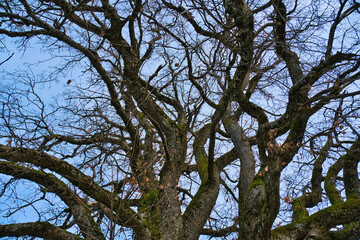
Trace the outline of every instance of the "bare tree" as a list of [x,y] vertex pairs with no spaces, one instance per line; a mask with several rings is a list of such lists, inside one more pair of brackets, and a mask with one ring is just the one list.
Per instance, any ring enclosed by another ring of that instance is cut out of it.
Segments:
[[[61,59],[55,73],[39,76],[21,72],[2,74],[0,135],[1,213],[0,237],[59,239],[205,239],[209,238],[240,239],[360,239],[360,184],[359,179],[360,133],[359,129],[360,87],[359,54],[360,4],[354,0],[303,1],[182,0],[0,0],[0,31],[2,44],[13,42],[24,48],[35,41],[51,54]],[[11,222],[11,217],[30,210],[38,220],[31,222]],[[81,72],[76,79],[69,79],[65,73],[72,69]],[[2,67],[12,61],[2,59]],[[58,97],[54,100],[48,96],[52,92]]]

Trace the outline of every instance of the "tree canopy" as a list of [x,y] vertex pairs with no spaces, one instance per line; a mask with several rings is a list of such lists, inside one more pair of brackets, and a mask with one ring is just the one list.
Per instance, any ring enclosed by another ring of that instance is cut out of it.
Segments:
[[[359,177],[360,143],[360,79],[360,3],[354,0],[295,1],[283,0],[65,0],[0,0],[0,42],[3,55],[0,65],[4,68],[14,63],[8,45],[17,46],[26,52],[30,46],[39,46],[56,61],[52,67],[42,62],[36,65],[44,70],[40,75],[29,70],[1,71],[0,109],[0,237],[59,239],[187,239],[360,239],[360,184]],[[23,213],[32,221],[19,217]]]

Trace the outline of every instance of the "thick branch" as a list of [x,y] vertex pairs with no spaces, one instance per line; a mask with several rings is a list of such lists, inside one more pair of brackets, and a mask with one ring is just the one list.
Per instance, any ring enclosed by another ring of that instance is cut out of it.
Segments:
[[299,58],[296,53],[290,50],[286,43],[286,21],[287,17],[286,8],[282,0],[274,0],[273,5],[275,9],[276,15],[276,20],[279,24],[274,26],[275,30],[274,35],[275,33],[276,45],[276,52],[285,62],[291,78],[294,83],[298,82],[303,76],[303,72],[300,66]]
[[47,191],[55,193],[57,195],[69,206],[77,224],[86,238],[93,239],[105,239],[103,235],[91,216],[90,211],[84,202],[77,196],[61,181],[51,174],[47,174],[43,172],[30,169],[26,168],[10,162],[0,161],[0,172],[4,174],[10,175],[19,178],[26,179],[37,183],[45,187]]
[[299,220],[289,224],[282,227],[277,228],[272,231],[272,239],[305,239],[310,237],[320,239],[325,238],[328,233],[328,230],[340,224],[344,224],[352,222],[360,221],[360,200],[348,200],[348,201],[331,206],[320,211],[308,217]]
[[327,158],[329,150],[332,144],[332,135],[330,132],[328,139],[326,143],[322,148],[319,155],[315,161],[312,173],[311,184],[311,192],[303,195],[297,199],[296,198],[292,204],[293,212],[293,220],[297,220],[302,218],[308,216],[308,212],[306,208],[314,207],[321,201],[322,193],[322,189],[321,185],[322,179],[322,172],[323,168],[322,165]]
[[45,239],[54,240],[64,239],[71,240],[81,240],[84,239],[74,234],[68,232],[47,222],[32,222],[30,223],[20,223],[16,224],[0,225],[0,237],[18,237],[27,236],[40,237]]
[[255,160],[250,144],[247,139],[244,132],[237,121],[228,113],[227,115],[223,117],[223,123],[225,128],[227,132],[231,137],[232,142],[238,154],[241,163],[239,185],[239,195],[241,200],[240,205],[244,200],[246,195],[255,175]]
[[360,138],[358,138],[353,144],[344,157],[344,182],[347,199],[360,199],[360,180],[359,180],[357,167],[360,160]]
[[135,212],[123,201],[116,195],[102,188],[94,182],[92,178],[84,174],[78,169],[66,162],[51,155],[34,150],[22,148],[11,147],[0,145],[0,158],[15,162],[24,162],[31,163],[40,167],[48,169],[57,173],[66,178],[85,193],[94,199],[104,204],[118,213],[119,218],[121,218],[123,225],[134,229],[134,231],[141,235],[142,234],[146,235],[144,232],[146,231],[141,221]]

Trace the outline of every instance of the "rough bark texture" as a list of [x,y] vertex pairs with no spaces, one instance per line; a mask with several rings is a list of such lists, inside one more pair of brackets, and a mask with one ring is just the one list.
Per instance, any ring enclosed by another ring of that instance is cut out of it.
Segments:
[[[195,1],[163,0],[90,1],[86,0],[5,0],[0,2],[0,50],[10,55],[0,60],[0,66],[10,70],[20,52],[13,53],[9,50],[22,47],[26,55],[28,46],[41,46],[47,58],[61,59],[52,70],[46,66],[45,73],[37,75],[34,70],[1,72],[0,101],[0,205],[0,237],[35,237],[47,239],[91,239],[194,240],[201,238],[244,239],[358,239],[360,235],[360,183],[359,176],[360,134],[358,126],[360,86],[359,2],[328,0],[318,6],[299,1],[199,0]],[[10,218],[29,211],[36,212],[35,220],[27,223],[13,223]]]

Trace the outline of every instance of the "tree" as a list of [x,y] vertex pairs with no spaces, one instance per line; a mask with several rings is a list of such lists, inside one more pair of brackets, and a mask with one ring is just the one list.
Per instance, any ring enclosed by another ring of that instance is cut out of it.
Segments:
[[[268,1],[216,0],[127,0],[1,0],[0,7],[2,45],[13,39],[24,48],[36,40],[48,52],[61,60],[54,73],[37,76],[22,72],[2,74],[5,81],[1,90],[0,171],[2,175],[0,237],[35,237],[49,239],[191,239],[205,238],[272,239],[356,239],[360,238],[359,125],[359,54],[360,4],[354,0],[298,1],[272,0]],[[39,218],[33,222],[6,222],[5,218],[22,211],[26,212],[33,209]],[[55,101],[39,89],[48,86],[55,93],[64,90]],[[63,80],[71,70],[81,72],[76,79]],[[3,65],[10,63],[11,58],[1,60]],[[20,196],[19,190],[26,194],[26,200]]]

